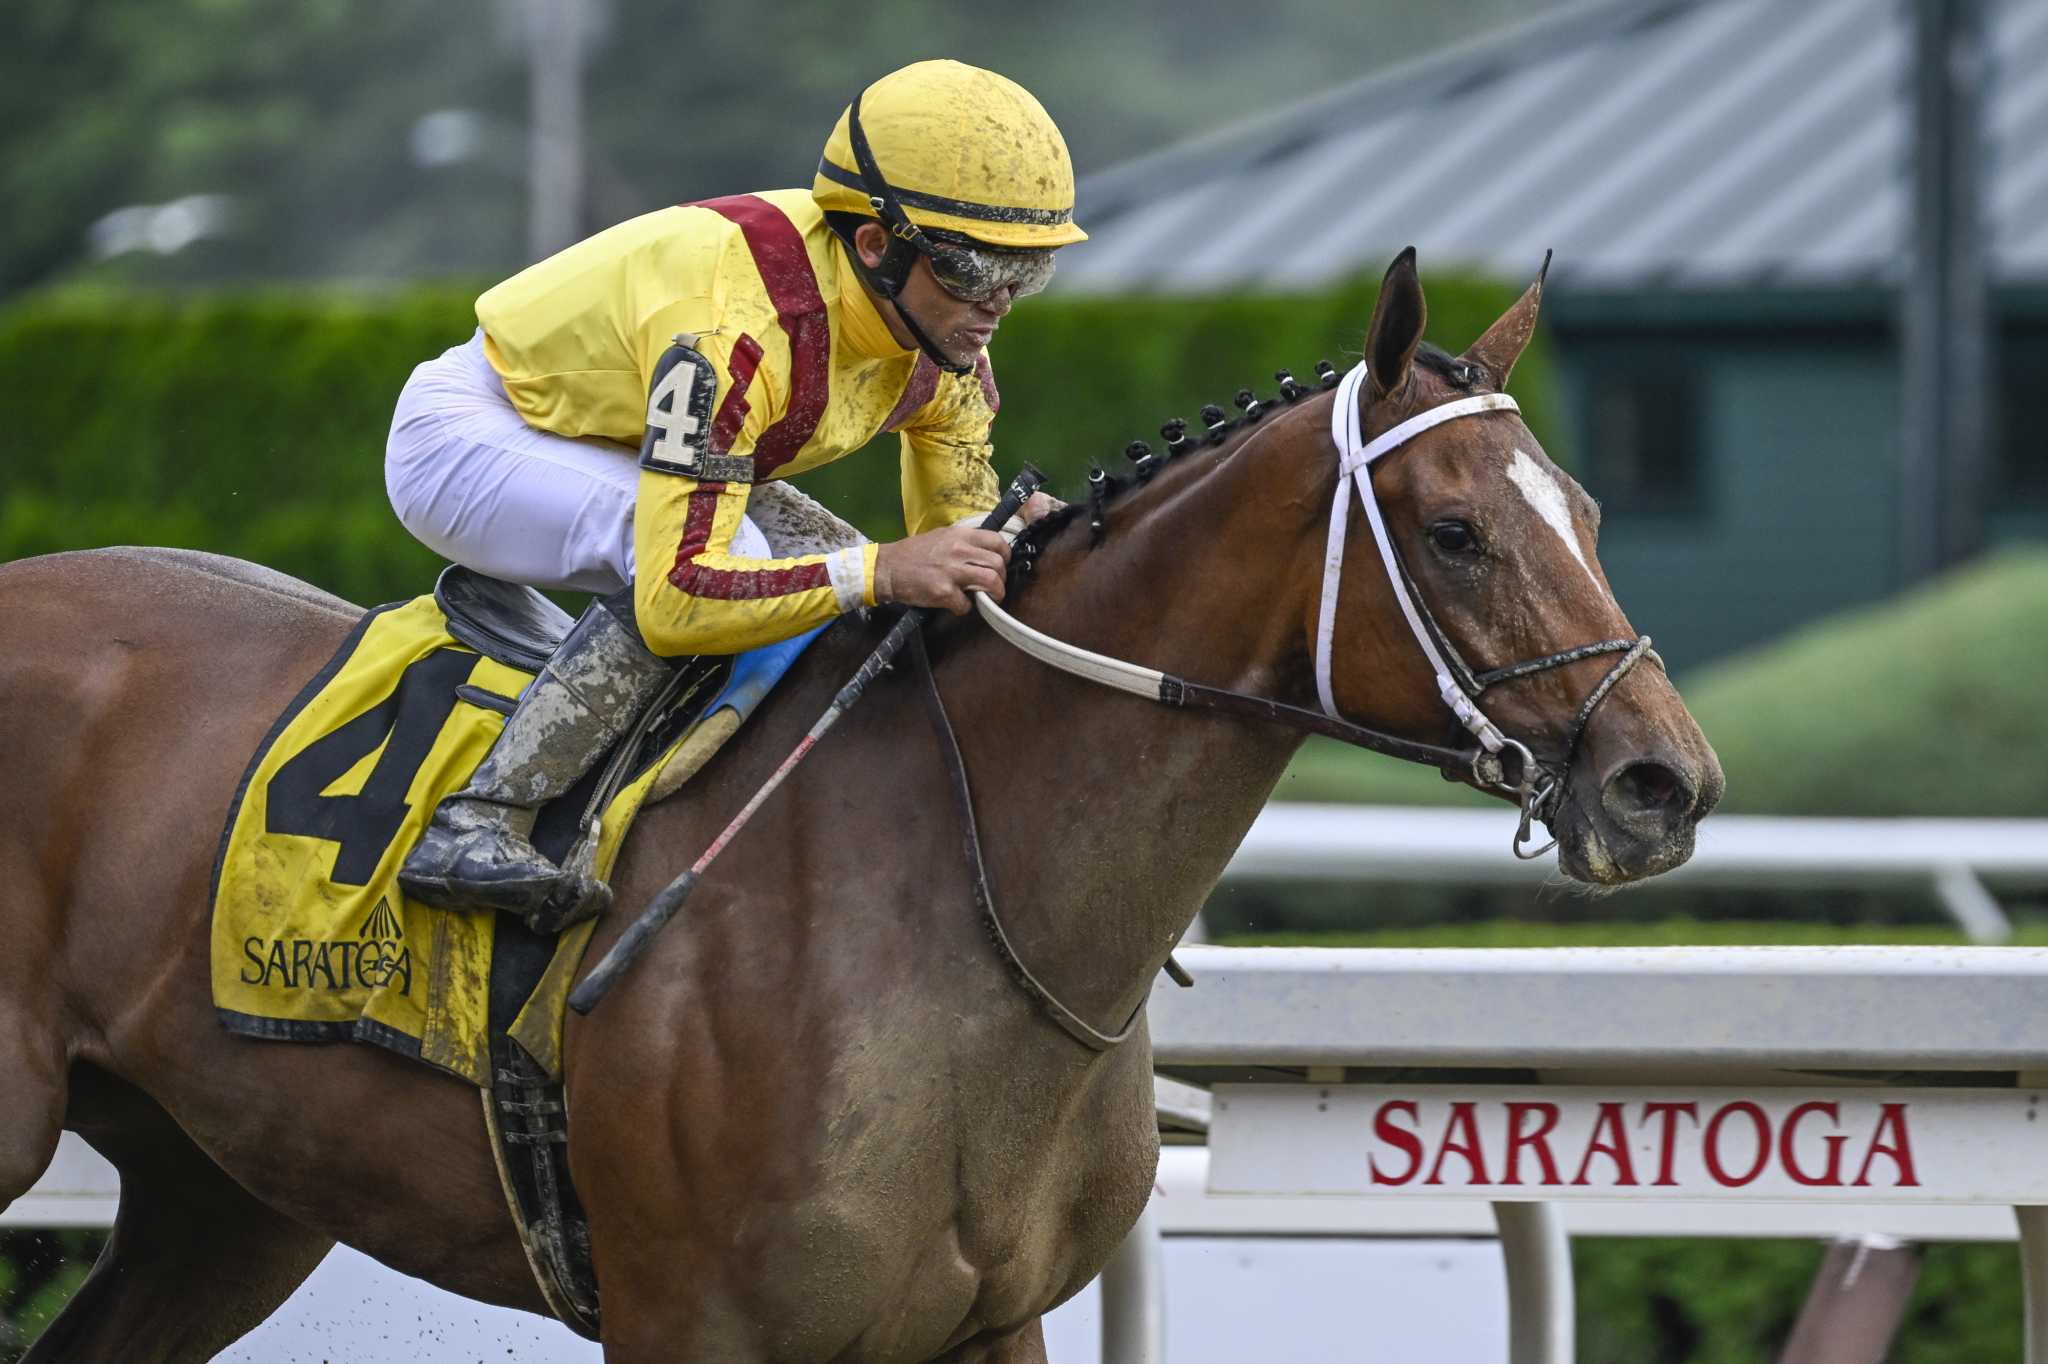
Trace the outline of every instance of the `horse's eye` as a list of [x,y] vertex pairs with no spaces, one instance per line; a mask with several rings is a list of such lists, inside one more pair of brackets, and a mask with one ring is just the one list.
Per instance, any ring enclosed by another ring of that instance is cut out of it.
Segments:
[[1436,523],[1429,528],[1429,535],[1437,548],[1448,553],[1462,554],[1472,552],[1478,548],[1477,537],[1470,524],[1455,520],[1447,520]]

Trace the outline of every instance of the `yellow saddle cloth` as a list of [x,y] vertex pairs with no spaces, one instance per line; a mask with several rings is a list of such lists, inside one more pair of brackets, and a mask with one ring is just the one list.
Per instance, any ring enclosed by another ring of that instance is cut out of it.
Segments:
[[[533,676],[456,642],[433,595],[368,613],[322,672],[304,688],[258,748],[231,809],[214,870],[211,969],[213,1002],[229,1031],[256,1037],[304,1041],[363,1040],[409,1055],[486,1087],[490,1084],[489,996],[496,913],[441,911],[409,902],[395,881],[398,868],[442,797],[464,786],[506,723],[489,699],[516,697]],[[511,1034],[552,1075],[560,1075],[559,1042],[567,991],[594,925],[586,921],[563,934],[537,986],[511,1026]],[[631,822],[684,737],[624,785],[604,809],[594,870],[607,878]]]

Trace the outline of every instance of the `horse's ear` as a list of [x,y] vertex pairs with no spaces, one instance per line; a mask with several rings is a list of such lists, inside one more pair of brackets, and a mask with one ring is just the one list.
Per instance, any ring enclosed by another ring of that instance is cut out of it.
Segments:
[[1399,389],[1421,341],[1426,323],[1426,306],[1417,271],[1415,247],[1408,246],[1395,258],[1383,279],[1367,333],[1365,352],[1367,360],[1367,402],[1376,402]]
[[1534,332],[1551,253],[1547,251],[1538,277],[1511,308],[1468,348],[1462,357],[1485,370],[1497,391],[1505,391],[1511,371]]

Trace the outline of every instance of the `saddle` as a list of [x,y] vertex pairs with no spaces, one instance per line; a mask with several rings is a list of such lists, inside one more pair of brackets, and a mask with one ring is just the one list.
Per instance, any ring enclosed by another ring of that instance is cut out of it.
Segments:
[[[466,785],[525,688],[573,625],[570,617],[534,590],[451,566],[428,595],[367,611],[329,661],[287,707],[253,756],[231,808],[213,876],[212,979],[215,1010],[229,1032],[280,1041],[368,1041],[432,1065],[480,1087],[502,1179],[537,1281],[559,1318],[594,1339],[597,1301],[584,1223],[567,1170],[561,1039],[567,995],[596,924],[586,921],[557,936],[536,935],[514,916],[442,911],[409,902],[396,883],[397,869],[441,797]],[[732,735],[816,633],[764,651],[680,663],[666,692],[577,787],[539,811],[531,841],[551,859],[579,858],[606,877],[638,810],[681,784]]]
[[538,673],[574,625],[574,619],[535,589],[495,579],[453,564],[440,574],[432,594],[445,615],[449,634],[478,653],[530,673]]

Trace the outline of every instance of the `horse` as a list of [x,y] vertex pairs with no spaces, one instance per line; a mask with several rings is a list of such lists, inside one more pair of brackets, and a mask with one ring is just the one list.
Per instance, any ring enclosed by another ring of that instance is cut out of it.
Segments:
[[[920,669],[888,674],[745,830],[645,958],[565,1041],[570,1167],[589,1220],[607,1363],[1042,1362],[1041,1317],[1098,1273],[1148,1200],[1158,1156],[1150,1052],[1140,1005],[1304,736],[1275,716],[1311,713],[1330,508],[1341,493],[1332,406],[1351,393],[1366,437],[1448,402],[1501,390],[1536,322],[1541,280],[1458,357],[1422,344],[1427,308],[1411,249],[1390,268],[1365,333],[1366,380],[1356,390],[1294,386],[1273,409],[1237,423],[1033,529],[1011,606],[1033,628],[1075,645],[1272,701],[1269,713],[1186,713],[1043,666],[968,619],[930,631],[930,670],[978,808],[985,880],[972,873]],[[186,551],[107,549],[0,566],[0,749],[14,813],[0,830],[0,1084],[0,1207],[32,1186],[67,1128],[106,1155],[122,1177],[113,1234],[82,1288],[28,1354],[29,1361],[204,1361],[275,1310],[338,1240],[459,1295],[530,1311],[546,1311],[504,1203],[474,1091],[377,1047],[288,1045],[227,1034],[214,1019],[208,989],[209,865],[241,770],[275,716],[350,630],[358,609],[270,569]],[[1569,877],[1614,886],[1682,863],[1722,787],[1719,764],[1654,655],[1619,678],[1583,641],[1634,636],[1594,556],[1598,509],[1504,406],[1430,428],[1370,472],[1406,577],[1458,654],[1483,660],[1552,656],[1488,693],[1499,730],[1569,771],[1543,815]],[[619,903],[592,940],[593,955],[723,826],[871,648],[883,622],[846,621],[820,638],[750,724],[675,797],[644,811],[613,872]],[[1326,675],[1342,716],[1422,743],[1457,732],[1362,521],[1347,528]],[[1124,1041],[1083,1047],[995,950],[973,908],[978,883],[991,895],[1016,958],[1066,1010]]]

